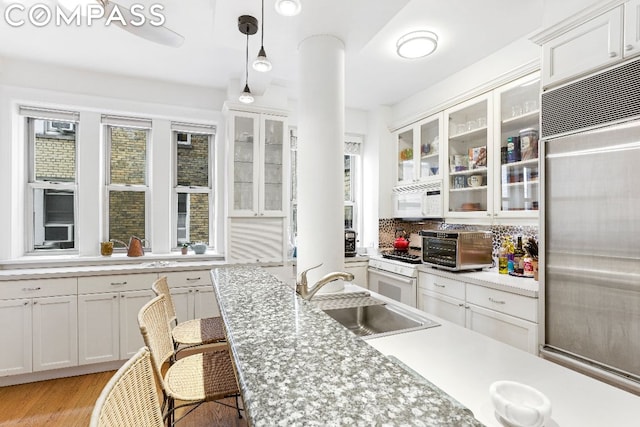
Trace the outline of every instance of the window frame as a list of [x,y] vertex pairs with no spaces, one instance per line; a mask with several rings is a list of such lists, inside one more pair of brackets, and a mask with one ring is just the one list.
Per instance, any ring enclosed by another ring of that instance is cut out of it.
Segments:
[[[24,253],[28,255],[66,255],[79,253],[78,240],[78,146],[79,113],[63,111],[39,109],[20,106],[20,113],[23,117],[23,124],[26,131],[25,138],[27,146],[25,159],[27,164],[25,169],[27,173],[25,183],[25,192],[26,208],[25,215],[26,241],[24,249]],[[35,120],[52,121],[63,121],[75,124],[74,178],[72,182],[58,181],[45,181],[37,180],[36,173],[36,131]],[[40,249],[35,248],[35,201],[34,194],[36,190],[73,191],[73,241],[74,245],[72,248]]]
[[[105,192],[103,200],[103,236],[107,236],[105,240],[112,240],[109,230],[110,226],[110,218],[109,214],[110,210],[110,194],[112,191],[121,192],[143,192],[145,196],[145,236],[143,240],[142,239],[145,250],[152,250],[149,239],[151,212],[150,206],[151,200],[151,193],[149,183],[149,178],[151,162],[150,156],[151,136],[151,127],[133,125],[124,123],[121,124],[108,122],[103,119],[103,133],[105,158],[104,167],[104,184]],[[143,130],[146,132],[145,150],[145,184],[115,184],[111,183],[111,161],[112,143],[111,128],[121,128],[139,130]],[[114,247],[114,252],[124,252],[127,248]]]
[[[214,190],[215,176],[215,151],[214,147],[215,143],[216,129],[212,126],[205,126],[189,124],[172,124],[172,148],[173,152],[172,157],[172,200],[171,243],[173,249],[176,250],[181,246],[178,242],[177,230],[178,224],[178,210],[179,194],[208,194],[208,207],[209,211],[208,232],[208,237],[207,247],[213,250],[215,239],[215,194]],[[208,183],[207,187],[178,185],[178,151],[180,143],[177,136],[185,133],[189,135],[188,139],[191,147],[191,140],[193,135],[204,135],[208,137]],[[191,243],[189,227],[187,225],[186,241]],[[190,215],[187,211],[187,223]],[[188,198],[186,203],[190,204],[190,198]]]

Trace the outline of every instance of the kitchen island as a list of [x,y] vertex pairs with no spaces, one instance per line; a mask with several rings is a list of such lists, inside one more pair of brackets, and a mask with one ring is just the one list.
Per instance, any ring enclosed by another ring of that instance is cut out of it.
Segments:
[[468,410],[438,388],[407,371],[341,326],[312,304],[298,297],[293,288],[283,283],[260,267],[226,267],[212,270],[215,291],[226,327],[228,339],[248,419],[251,425],[280,425],[285,426],[306,425],[357,425],[482,426]]
[[[356,337],[311,304],[297,297],[290,283],[284,284],[263,269],[254,267],[213,269],[214,286],[228,331],[229,341],[249,419],[255,425],[474,425],[502,426],[493,412],[488,393],[489,385],[496,380],[514,380],[533,386],[550,397],[552,408],[551,426],[635,426],[640,418],[640,397],[631,394],[446,321],[433,317],[441,326],[423,330],[364,340]],[[393,356],[429,381],[421,381],[384,355]],[[465,408],[471,409],[475,418],[471,417]]]

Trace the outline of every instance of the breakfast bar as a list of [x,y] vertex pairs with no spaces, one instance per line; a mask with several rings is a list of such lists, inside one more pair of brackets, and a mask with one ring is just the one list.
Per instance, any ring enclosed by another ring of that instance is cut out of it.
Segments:
[[249,423],[256,426],[269,425],[295,426],[300,425],[348,425],[481,426],[470,411],[434,385],[407,370],[400,364],[385,356],[338,324],[311,303],[298,297],[294,290],[260,267],[220,267],[212,270],[214,288],[227,330],[228,341]]

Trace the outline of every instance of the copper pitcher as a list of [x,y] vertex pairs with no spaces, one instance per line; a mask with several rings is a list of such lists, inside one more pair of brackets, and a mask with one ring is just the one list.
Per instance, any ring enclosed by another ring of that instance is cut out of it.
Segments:
[[130,237],[129,245],[128,245],[121,241],[116,239],[111,239],[111,241],[120,243],[127,248],[127,256],[132,257],[138,257],[144,255],[144,247],[141,239],[135,236]]

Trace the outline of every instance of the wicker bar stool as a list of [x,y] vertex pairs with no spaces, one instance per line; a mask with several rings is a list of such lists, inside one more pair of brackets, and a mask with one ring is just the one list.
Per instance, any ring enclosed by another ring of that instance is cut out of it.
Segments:
[[224,342],[226,341],[224,330],[224,325],[221,317],[213,317],[189,320],[182,322],[178,322],[174,303],[171,295],[166,276],[162,276],[152,284],[152,289],[156,295],[164,295],[169,322],[172,327],[172,335],[175,346],[176,353],[182,350],[203,345]]
[[163,418],[152,365],[148,347],[143,347],[122,366],[113,376],[103,389],[95,404],[90,421],[90,427],[136,427],[140,426],[163,427]]
[[[235,408],[238,412],[238,417],[242,418],[238,401],[239,391],[231,358],[227,348],[221,350],[199,353],[185,357],[173,362],[163,376],[163,366],[173,361],[174,357],[174,345],[168,320],[164,294],[154,298],[142,307],[138,315],[139,326],[146,345],[150,349],[154,370],[163,391],[163,400],[162,411],[167,422],[171,426],[205,402],[214,401],[222,405]],[[177,420],[175,420],[175,410],[186,406],[194,406]],[[235,407],[218,401],[228,397],[235,397],[236,402]],[[175,407],[175,400],[188,402]]]

